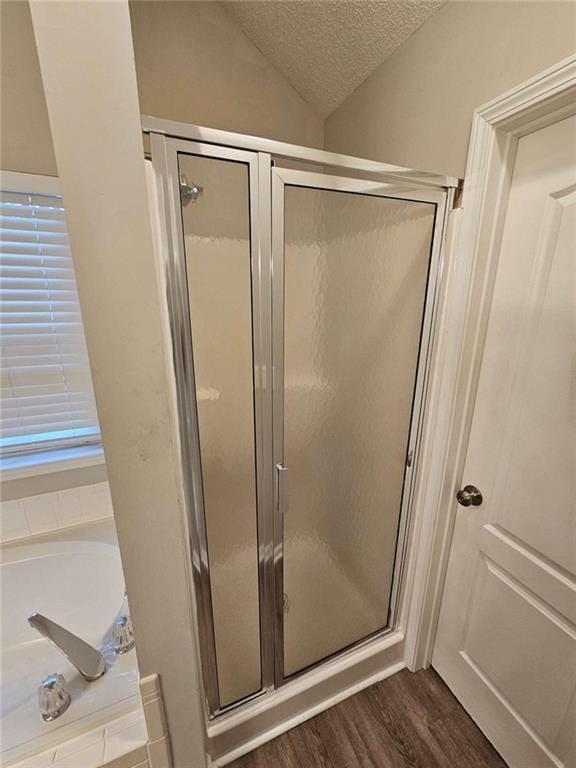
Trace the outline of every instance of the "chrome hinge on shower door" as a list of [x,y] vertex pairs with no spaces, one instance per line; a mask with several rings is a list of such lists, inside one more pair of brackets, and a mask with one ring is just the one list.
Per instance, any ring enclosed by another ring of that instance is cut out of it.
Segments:
[[288,468],[278,463],[276,466],[277,473],[276,492],[276,502],[278,511],[283,515],[286,514],[288,507]]

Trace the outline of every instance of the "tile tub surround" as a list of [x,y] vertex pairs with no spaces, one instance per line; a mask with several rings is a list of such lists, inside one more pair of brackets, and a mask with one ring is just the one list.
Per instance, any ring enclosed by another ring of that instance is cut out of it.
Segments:
[[140,679],[140,690],[142,701],[142,707],[101,727],[94,728],[73,739],[12,765],[10,768],[173,768],[159,675],[153,674]]
[[0,542],[8,542],[109,518],[113,517],[113,512],[108,481],[94,484],[2,502],[0,506]]
[[[115,765],[138,766],[147,760],[146,744],[148,739],[143,709],[139,709],[113,721],[105,726],[92,729],[78,737],[65,742],[12,765],[10,768],[96,768],[110,764],[110,768]],[[122,756],[124,760],[120,763]]]

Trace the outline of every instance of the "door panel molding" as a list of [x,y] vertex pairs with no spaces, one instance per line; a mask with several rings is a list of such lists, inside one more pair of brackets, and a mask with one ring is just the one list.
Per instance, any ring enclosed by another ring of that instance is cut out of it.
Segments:
[[480,549],[489,559],[507,563],[507,569],[521,575],[523,583],[534,592],[539,594],[549,604],[550,608],[561,614],[576,627],[576,580],[544,560],[541,556],[508,532],[495,525],[490,524],[483,527],[480,533]]
[[[482,680],[483,686],[478,686],[473,698],[486,707],[488,702],[482,701],[492,696],[500,703],[500,720],[494,740],[504,739],[509,730],[520,724],[523,736],[517,743],[519,755],[518,768],[529,766],[533,768],[559,768],[558,762],[548,746],[507,699],[493,682],[483,671],[466,653],[462,651],[461,656],[464,668],[468,668],[470,683],[477,678]],[[468,702],[467,692],[463,689],[453,690],[466,709],[473,708],[472,696]]]

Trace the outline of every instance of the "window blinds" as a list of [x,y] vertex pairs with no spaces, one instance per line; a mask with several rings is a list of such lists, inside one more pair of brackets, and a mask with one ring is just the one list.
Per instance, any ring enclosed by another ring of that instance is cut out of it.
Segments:
[[13,454],[99,442],[100,434],[81,318],[62,200],[58,197],[0,191],[0,336],[2,365],[0,427],[0,453]]

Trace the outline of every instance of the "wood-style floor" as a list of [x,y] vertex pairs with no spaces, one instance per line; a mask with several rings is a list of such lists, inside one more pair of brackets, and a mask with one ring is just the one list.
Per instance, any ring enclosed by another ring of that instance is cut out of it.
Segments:
[[289,731],[230,764],[230,768],[506,768],[506,764],[458,702],[435,671],[430,669],[413,674],[406,670],[370,687]]

